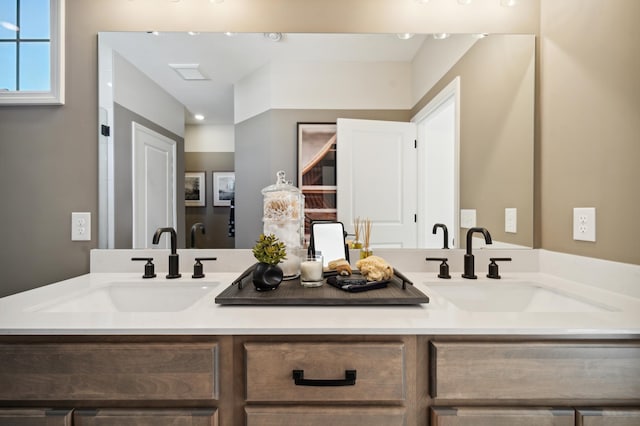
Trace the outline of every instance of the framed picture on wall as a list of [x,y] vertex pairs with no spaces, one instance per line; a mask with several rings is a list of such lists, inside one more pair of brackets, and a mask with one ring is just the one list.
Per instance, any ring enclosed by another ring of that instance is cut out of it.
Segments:
[[337,194],[336,163],[337,141],[337,128],[336,123],[297,123],[298,143],[298,185],[305,197],[305,217],[309,219],[305,226],[305,234],[309,235],[309,226],[311,221],[330,220],[336,221],[337,217]]
[[185,172],[185,206],[190,207],[206,206],[206,195],[205,172]]
[[235,172],[213,172],[213,206],[230,206],[235,196]]

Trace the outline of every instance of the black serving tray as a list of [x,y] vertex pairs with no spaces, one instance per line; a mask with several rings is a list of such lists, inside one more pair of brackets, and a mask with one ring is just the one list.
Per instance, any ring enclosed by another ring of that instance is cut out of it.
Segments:
[[277,289],[265,292],[256,290],[251,280],[251,274],[253,266],[241,275],[228,287],[215,298],[215,303],[223,305],[266,305],[270,306],[293,305],[410,305],[429,303],[429,298],[412,284],[404,275],[396,271],[385,287],[367,291],[353,292],[345,291],[328,284],[325,279],[324,286],[309,288],[301,286],[299,278],[283,281]]

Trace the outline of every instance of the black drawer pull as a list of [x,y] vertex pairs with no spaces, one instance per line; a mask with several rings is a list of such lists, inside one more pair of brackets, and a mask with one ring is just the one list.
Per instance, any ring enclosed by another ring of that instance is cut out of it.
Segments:
[[352,386],[356,384],[356,370],[345,370],[345,379],[304,379],[304,370],[292,370],[295,385],[300,386]]

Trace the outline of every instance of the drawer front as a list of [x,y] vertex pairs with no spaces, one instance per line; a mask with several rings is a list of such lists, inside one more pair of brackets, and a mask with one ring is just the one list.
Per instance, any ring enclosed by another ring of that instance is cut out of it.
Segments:
[[640,399],[640,344],[556,343],[483,343],[431,342],[430,349],[431,374],[430,381],[430,393],[432,397],[446,399],[540,399],[544,400],[563,399],[583,399],[587,400],[608,399]]
[[431,408],[431,426],[511,426],[515,425],[522,426],[574,426],[574,411],[567,409],[559,409],[529,408],[525,409],[511,408],[463,408]]
[[593,409],[581,409],[577,410],[577,426],[636,426],[640,425],[640,406],[633,409],[615,408]]
[[[247,401],[402,401],[405,397],[405,366],[404,345],[400,343],[357,343],[353,344],[329,343],[285,343],[279,344],[245,343]],[[337,380],[337,384],[330,386],[315,386],[307,385],[309,380],[313,383],[319,380]],[[355,371],[355,384],[343,386],[348,370]],[[293,375],[294,370],[300,371],[303,379],[300,384],[295,385]]]
[[196,344],[75,344],[0,344],[0,397],[0,401],[23,400],[146,400],[217,399],[217,384],[218,378],[217,365],[218,347],[216,343]]
[[79,410],[74,412],[74,426],[218,426],[217,413],[216,409],[169,409],[165,410],[159,409],[101,409],[99,410]]
[[33,408],[27,409],[0,409],[0,426],[72,426],[72,410],[43,409]]
[[333,425],[348,426],[406,426],[404,408],[396,407],[245,407],[247,426],[289,426],[294,425],[317,426],[329,426]]

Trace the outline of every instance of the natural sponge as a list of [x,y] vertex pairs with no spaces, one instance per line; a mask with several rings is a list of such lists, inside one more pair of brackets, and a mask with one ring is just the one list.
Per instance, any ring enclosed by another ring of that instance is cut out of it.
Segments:
[[344,258],[340,258],[342,259],[333,260],[328,263],[328,269],[337,271],[339,275],[344,276],[348,276],[352,274],[352,270],[349,263]]
[[356,266],[364,277],[369,281],[377,281],[388,280],[392,277],[394,272],[392,266],[387,263],[384,259],[378,256],[370,256],[368,257],[357,261]]

